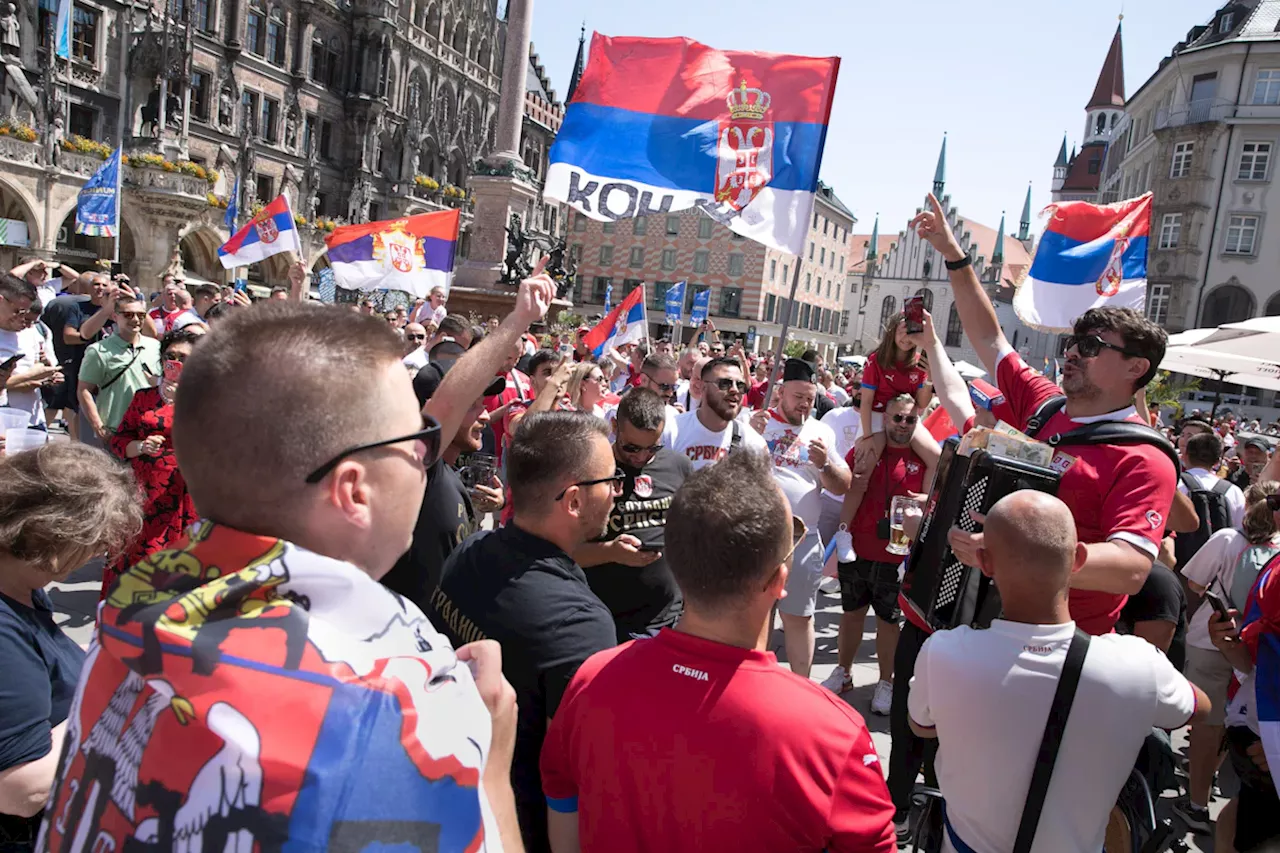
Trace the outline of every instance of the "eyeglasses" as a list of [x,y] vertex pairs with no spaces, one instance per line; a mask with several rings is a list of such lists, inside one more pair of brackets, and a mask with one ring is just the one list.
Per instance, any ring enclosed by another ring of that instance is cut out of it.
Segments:
[[440,449],[440,424],[429,416],[423,416],[424,426],[422,430],[411,434],[348,448],[309,474],[304,481],[308,484],[315,484],[320,482],[345,459],[357,453],[410,441],[422,441],[426,446],[427,450],[422,460],[424,467],[429,467],[434,464],[438,457]]
[[413,334],[406,334],[406,338],[410,340],[426,340],[426,334],[421,335]]
[[675,383],[662,383],[657,381],[652,375],[646,373],[643,374],[650,383],[664,393],[669,393],[675,390],[676,386]]
[[1129,357],[1137,357],[1136,353],[1131,352],[1122,347],[1109,343],[1096,334],[1090,335],[1071,335],[1067,337],[1064,352],[1074,347],[1082,358],[1092,358],[1097,356],[1103,348],[1113,350]]
[[729,378],[720,378],[713,383],[722,392],[728,393],[736,389],[741,392],[745,392],[748,388],[747,382],[743,380],[736,380]]
[[147,314],[144,312],[119,312],[119,316],[124,318],[139,319],[144,318]]
[[624,453],[631,455],[648,454],[655,454],[664,447],[661,443],[650,446],[641,446],[627,443],[619,445],[619,449]]
[[792,544],[790,549],[784,558],[783,562],[789,562],[791,561],[798,546],[807,534],[807,527],[803,521],[798,517],[793,515],[792,522]]
[[892,422],[901,424],[904,423],[908,425],[913,425],[917,423],[918,419],[918,415],[906,415],[896,414],[892,416]]
[[583,487],[607,483],[611,484],[612,494],[616,497],[622,494],[626,473],[618,472],[608,477],[576,482],[571,484],[559,493],[553,500],[558,501],[563,500],[569,488],[576,487]]

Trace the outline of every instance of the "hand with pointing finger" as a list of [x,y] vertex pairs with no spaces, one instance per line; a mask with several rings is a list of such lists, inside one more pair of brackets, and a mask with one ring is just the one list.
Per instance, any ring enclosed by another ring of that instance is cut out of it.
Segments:
[[519,331],[523,332],[532,324],[541,320],[546,314],[556,293],[556,284],[545,272],[548,257],[544,257],[537,262],[529,277],[520,282],[515,306],[508,318],[519,327]]
[[940,203],[931,192],[928,197],[930,209],[922,211],[914,217],[908,227],[914,229],[918,235],[936,249],[948,261],[957,261],[963,258],[965,254],[953,232]]

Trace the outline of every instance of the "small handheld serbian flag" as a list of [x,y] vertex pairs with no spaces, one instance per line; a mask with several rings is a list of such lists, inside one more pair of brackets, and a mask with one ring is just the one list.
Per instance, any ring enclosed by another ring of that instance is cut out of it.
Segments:
[[218,250],[218,257],[224,268],[229,269],[262,261],[269,257],[288,251],[301,255],[301,245],[287,196],[282,193],[255,215]]
[[414,297],[427,297],[434,288],[443,287],[446,295],[451,284],[460,219],[459,211],[454,209],[390,220],[338,227],[325,240],[337,286],[350,290],[389,290],[402,291]]
[[609,221],[697,208],[736,233],[776,249],[798,255],[806,242],[840,59],[719,50],[685,38],[609,37],[594,33],[587,65],[549,156],[544,198],[566,203],[593,219]]
[[1145,304],[1152,193],[1137,198],[1103,206],[1081,201],[1067,202],[1048,206],[1052,216],[1041,238],[1031,267],[1012,302],[1019,318],[1037,330],[1070,331],[1076,318],[1093,307],[1125,307],[1143,310]]
[[609,349],[647,338],[647,324],[645,314],[645,286],[641,284],[635,288],[592,329],[582,339],[585,346],[591,348],[594,357],[599,358]]

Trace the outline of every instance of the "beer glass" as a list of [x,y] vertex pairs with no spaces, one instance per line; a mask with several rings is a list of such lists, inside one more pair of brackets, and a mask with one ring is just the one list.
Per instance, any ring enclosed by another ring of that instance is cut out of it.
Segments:
[[890,539],[886,549],[890,554],[905,555],[909,552],[911,541],[904,529],[904,519],[908,509],[922,505],[918,499],[905,495],[899,495],[892,498],[890,509]]

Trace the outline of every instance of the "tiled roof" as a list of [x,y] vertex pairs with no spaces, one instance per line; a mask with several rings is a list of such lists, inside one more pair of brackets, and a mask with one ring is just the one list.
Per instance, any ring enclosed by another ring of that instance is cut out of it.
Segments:
[[[1083,146],[1071,163],[1062,190],[1071,192],[1092,191],[1097,191],[1100,184],[1102,165],[1106,151],[1106,143],[1100,142],[1093,142]],[[1098,159],[1098,170],[1091,174],[1089,170],[1089,163],[1094,158]]]
[[1106,57],[1092,96],[1085,109],[1091,109],[1097,107],[1123,107],[1125,103],[1125,91],[1123,61],[1122,34],[1121,26],[1118,25]]

